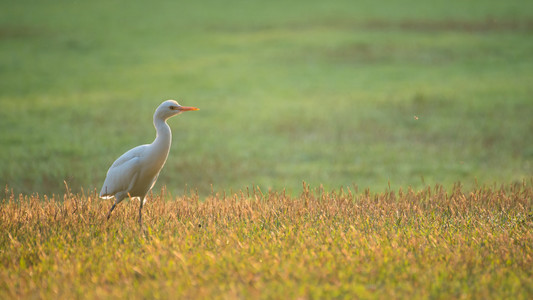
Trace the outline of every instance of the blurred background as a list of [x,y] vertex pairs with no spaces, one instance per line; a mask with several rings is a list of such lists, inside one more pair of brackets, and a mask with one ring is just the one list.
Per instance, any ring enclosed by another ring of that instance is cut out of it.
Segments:
[[154,189],[155,193],[163,186],[175,196],[191,190],[207,196],[212,191],[234,191],[253,186],[299,194],[303,180],[313,186],[323,185],[327,189],[366,187],[374,191],[460,182],[467,186],[531,180],[533,168],[533,1],[504,1],[419,1],[150,1],[50,1],[4,0],[0,5],[0,185],[17,193],[63,194],[65,180],[74,192],[99,190],[110,165],[121,154],[135,146],[152,142],[156,135],[151,121],[155,108],[165,99],[175,99],[183,105],[200,107],[198,112],[183,114],[169,121],[174,135],[171,153]]

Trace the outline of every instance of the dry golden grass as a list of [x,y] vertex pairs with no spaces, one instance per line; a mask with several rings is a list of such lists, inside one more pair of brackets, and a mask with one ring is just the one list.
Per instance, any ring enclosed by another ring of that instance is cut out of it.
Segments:
[[118,206],[108,222],[104,219],[111,202],[98,199],[95,194],[77,195],[66,193],[63,197],[15,196],[7,190],[0,206],[0,298],[155,298],[437,298],[533,298],[533,181],[501,187],[482,187],[466,192],[458,185],[448,188],[437,186],[418,191],[354,192],[347,190],[327,192],[320,188],[312,189],[305,185],[300,196],[294,197],[281,192],[244,191],[231,195],[216,194],[203,200],[194,195],[175,198],[163,195],[150,198],[145,206],[143,231],[136,224],[138,201],[125,201]]

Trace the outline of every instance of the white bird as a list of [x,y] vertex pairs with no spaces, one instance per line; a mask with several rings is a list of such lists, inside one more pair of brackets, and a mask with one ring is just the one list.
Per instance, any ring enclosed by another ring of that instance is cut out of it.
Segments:
[[139,213],[139,223],[142,227],[142,209],[146,196],[155,184],[159,174],[165,163],[168,156],[171,145],[172,136],[170,128],[166,122],[169,118],[179,114],[185,111],[194,111],[200,109],[193,107],[180,106],[175,100],[167,100],[160,104],[156,110],[153,117],[153,123],[157,132],[155,140],[150,144],[138,146],[126,152],[115,161],[109,169],[99,196],[105,199],[116,198],[107,215],[108,220],[116,205],[122,201],[125,197],[135,198],[139,198],[140,202]]

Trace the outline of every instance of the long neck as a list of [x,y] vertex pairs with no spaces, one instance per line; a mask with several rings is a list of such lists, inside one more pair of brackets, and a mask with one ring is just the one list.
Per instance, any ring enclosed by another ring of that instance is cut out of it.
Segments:
[[171,144],[172,138],[171,130],[165,120],[158,118],[154,118],[154,125],[156,129],[156,137],[152,145],[152,151],[156,152],[160,155],[156,156],[163,160],[161,163],[165,162],[169,152]]

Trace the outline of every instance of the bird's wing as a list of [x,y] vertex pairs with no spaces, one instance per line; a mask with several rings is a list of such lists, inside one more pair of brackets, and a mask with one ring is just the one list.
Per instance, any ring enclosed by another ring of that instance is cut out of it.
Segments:
[[138,175],[141,166],[140,161],[147,145],[142,145],[129,150],[117,159],[108,170],[105,180],[100,193],[100,197],[109,198],[118,193],[123,192],[127,193],[129,188]]

